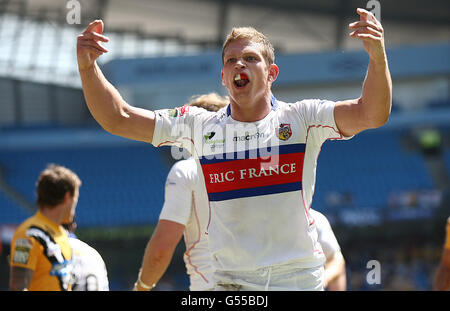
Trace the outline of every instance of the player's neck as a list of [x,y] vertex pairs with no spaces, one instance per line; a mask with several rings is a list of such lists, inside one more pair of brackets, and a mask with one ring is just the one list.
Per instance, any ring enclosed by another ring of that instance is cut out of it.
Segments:
[[263,95],[260,100],[249,100],[247,101],[243,100],[239,100],[235,101],[232,99],[230,100],[231,104],[231,116],[234,120],[242,122],[255,122],[263,119],[270,113],[271,109],[271,100],[270,93]]
[[42,215],[43,215],[57,225],[61,225],[63,221],[64,217],[64,212],[60,211],[62,210],[60,206],[57,206],[53,208],[47,207],[44,206],[39,209]]

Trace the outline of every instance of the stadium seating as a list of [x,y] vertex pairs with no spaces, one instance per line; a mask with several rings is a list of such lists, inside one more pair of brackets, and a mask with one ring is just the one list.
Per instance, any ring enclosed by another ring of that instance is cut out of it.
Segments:
[[[369,209],[373,208],[377,209],[387,207],[389,195],[395,191],[433,189],[433,182],[426,169],[423,156],[417,151],[406,151],[401,145],[402,130],[371,130],[361,133],[347,141],[330,141],[325,143],[318,160],[316,189],[312,206],[317,209],[330,212],[333,208],[327,201],[327,197],[334,192],[349,195],[352,200],[342,205],[348,208]],[[337,204],[337,208],[342,207]]]
[[11,200],[1,189],[0,191],[0,212],[1,218],[0,224],[17,224],[21,222],[25,219],[29,217],[32,213],[22,208],[18,207],[16,203]]
[[[170,167],[162,158],[162,154],[153,147],[146,144],[138,144],[133,146],[101,147],[57,148],[41,150],[26,150],[0,151],[0,165],[5,168],[7,182],[30,201],[35,202],[35,185],[38,176],[48,163],[55,163],[66,166],[78,174],[83,184],[80,190],[80,197],[77,209],[77,222],[79,226],[106,226],[129,225],[153,223],[157,221],[163,201],[164,185],[167,174]],[[7,210],[13,209],[11,205],[5,205]]]
[[446,167],[447,173],[450,177],[450,148],[449,150],[448,148],[444,150],[444,159]]

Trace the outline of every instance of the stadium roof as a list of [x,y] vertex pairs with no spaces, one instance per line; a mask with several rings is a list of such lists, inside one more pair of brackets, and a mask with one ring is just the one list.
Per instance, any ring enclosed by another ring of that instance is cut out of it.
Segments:
[[[349,38],[347,24],[357,19],[356,7],[367,8],[367,3],[380,3],[380,12],[385,34],[387,48],[413,44],[425,44],[450,41],[450,2],[446,0],[398,0],[394,1],[352,0],[155,0],[0,0],[0,38],[2,45],[0,52],[0,75],[23,77],[33,74],[39,79],[52,78],[62,70],[71,79],[78,79],[75,56],[76,36],[92,20],[100,18],[105,21],[105,34],[112,39],[107,46],[111,52],[101,57],[104,62],[116,57],[145,57],[197,53],[211,48],[216,49],[233,26],[252,26],[265,33],[273,43],[278,54],[338,50],[357,50],[363,48],[359,40]],[[67,18],[74,2],[80,4],[80,24],[69,24]],[[49,59],[51,54],[57,55],[56,61]]]
[[[398,44],[450,40],[450,2],[446,0],[435,0],[431,1],[417,0],[376,1],[354,0],[201,0],[77,0],[81,5],[81,25],[84,26],[95,18],[104,18],[107,30],[139,32],[142,36],[160,38],[171,38],[188,43],[202,43],[209,44],[220,43],[232,26],[241,25],[252,25],[268,34],[277,46],[284,51],[293,52],[341,48],[350,48],[355,44],[346,37],[348,22],[357,18],[355,11],[357,7],[366,7],[368,3],[379,1],[381,16],[386,32],[386,40],[394,44]],[[64,23],[68,11],[67,4],[75,0],[0,0],[0,13],[12,12],[23,15]]]

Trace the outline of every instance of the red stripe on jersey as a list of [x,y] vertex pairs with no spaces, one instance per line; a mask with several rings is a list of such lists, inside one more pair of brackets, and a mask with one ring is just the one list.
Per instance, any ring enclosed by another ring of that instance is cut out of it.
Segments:
[[272,156],[270,162],[265,159],[258,158],[252,159],[245,159],[209,164],[203,164],[202,168],[208,193],[222,192],[227,191],[260,187],[290,183],[302,181],[302,177],[304,153],[295,153],[276,155]]

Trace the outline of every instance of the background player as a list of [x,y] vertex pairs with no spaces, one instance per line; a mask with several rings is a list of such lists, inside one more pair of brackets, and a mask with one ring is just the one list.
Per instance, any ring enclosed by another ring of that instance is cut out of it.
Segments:
[[[165,187],[165,200],[157,226],[146,248],[139,276],[134,288],[136,290],[145,290],[157,283],[166,270],[172,258],[175,249],[183,235],[186,248],[184,258],[186,269],[190,279],[190,290],[194,291],[214,289],[214,284],[212,276],[213,269],[211,264],[207,241],[205,234],[208,221],[209,209],[207,194],[200,181],[195,161],[193,158],[175,163],[168,174]],[[193,98],[188,105],[203,108],[209,111],[216,111],[228,105],[229,99],[213,93]]]
[[76,222],[74,221],[69,224],[63,224],[63,227],[69,232],[69,243],[72,249],[72,291],[109,291],[109,284],[106,266],[101,256],[98,251],[86,243],[77,238],[75,234],[76,226]]
[[318,234],[318,240],[321,245],[326,258],[324,270],[324,288],[333,291],[345,291],[347,287],[346,284],[346,271],[345,260],[342,254],[341,249],[328,220],[323,214],[310,208],[310,213],[315,221]]
[[10,290],[62,291],[71,290],[71,266],[72,253],[68,238],[68,234],[61,224],[72,222],[77,204],[81,182],[78,176],[67,168],[56,165],[50,165],[40,174],[37,184],[37,213],[23,222],[17,229],[13,237],[11,245],[10,274]]

